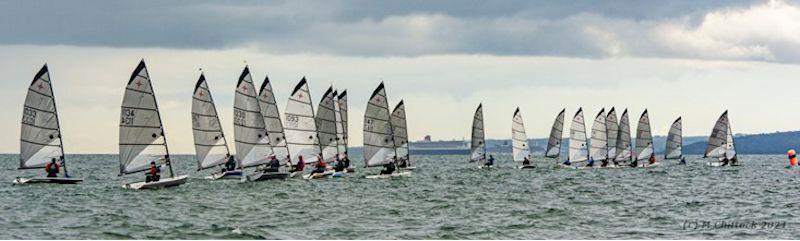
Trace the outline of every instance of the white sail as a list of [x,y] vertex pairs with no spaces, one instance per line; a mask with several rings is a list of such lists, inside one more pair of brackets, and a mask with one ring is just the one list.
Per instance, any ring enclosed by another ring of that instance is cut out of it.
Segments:
[[265,76],[265,79],[261,86],[258,97],[259,105],[265,123],[265,127],[269,137],[269,142],[276,157],[282,165],[289,161],[289,152],[285,138],[284,130],[273,89],[270,82],[269,78]]
[[608,113],[606,117],[607,141],[607,152],[608,150],[607,158],[610,160],[614,160],[616,156],[617,150],[617,142],[619,134],[619,126],[614,106]]
[[288,101],[285,111],[285,119],[284,126],[287,144],[288,148],[290,152],[292,165],[296,165],[301,158],[306,163],[314,163],[318,161],[318,156],[321,152],[314,112],[310,94],[305,76],[294,88]]
[[226,162],[229,151],[225,137],[221,127],[214,101],[204,75],[202,73],[195,86],[192,102],[192,125],[194,142],[198,164],[198,170],[204,169],[220,165]]
[[399,158],[405,158],[407,166],[411,166],[409,158],[408,134],[407,129],[407,123],[404,104],[402,99],[395,107],[391,115],[391,120],[392,124],[397,156]]
[[595,161],[602,161],[607,159],[608,152],[607,149],[607,135],[605,110],[601,108],[601,110],[596,117],[593,124],[592,131],[590,146],[590,157]]
[[654,154],[652,137],[649,117],[647,110],[646,109],[641,116],[638,123],[636,139],[636,160],[649,160],[650,156]]
[[512,121],[512,157],[515,162],[523,162],[525,158],[529,156],[530,150],[528,143],[527,136],[525,130],[523,118],[518,107],[513,114]]
[[322,97],[319,102],[315,118],[318,131],[318,135],[323,158],[326,163],[333,163],[338,155],[338,148],[335,105],[333,88],[331,85],[327,90]]
[[382,82],[375,90],[370,97],[365,113],[364,120],[364,154],[365,162],[367,167],[378,166],[393,162],[392,158],[396,156],[395,144],[393,140],[393,135],[387,96]]
[[550,134],[547,147],[545,154],[545,157],[552,158],[556,158],[560,157],[563,126],[565,114],[565,109],[561,109],[563,110],[559,113],[554,121]]
[[584,119],[582,109],[581,107],[576,113],[572,121],[570,129],[570,137],[568,157],[568,161],[571,163],[583,162],[588,160],[587,140]]
[[339,137],[339,141],[338,145],[339,153],[343,155],[347,153],[348,129],[347,122],[348,124],[347,105],[347,95],[346,90],[340,93],[336,99],[339,115],[340,116],[341,132],[338,132]]
[[145,62],[142,60],[133,72],[126,87],[121,107],[121,118],[119,130],[119,148],[120,174],[128,174],[146,170],[153,161],[159,166],[167,163],[168,149],[158,107]]
[[64,154],[60,128],[54,96],[47,65],[44,65],[36,75],[28,89],[24,105],[21,125],[20,148],[20,163],[19,168],[23,169],[34,168],[42,168],[54,158],[57,159],[63,158]]
[[669,130],[667,139],[666,143],[665,154],[665,159],[679,159],[682,155],[682,124],[681,117],[680,117],[674,121]]
[[476,110],[473,118],[471,138],[470,153],[470,161],[481,161],[485,159],[486,150],[485,143],[484,128],[483,119],[482,102]]
[[240,168],[246,168],[266,164],[269,160],[269,156],[273,154],[272,148],[269,143],[269,137],[265,126],[265,122],[263,117],[250,72],[248,67],[245,67],[238,80],[234,98],[234,133],[236,148],[236,154]]
[[620,120],[620,126],[617,141],[616,150],[616,161],[621,162],[626,162],[631,161],[632,157],[631,135],[629,122],[628,111],[629,110],[625,109],[622,114]]
[[726,146],[726,155],[729,159],[734,160],[736,159],[736,152],[734,143],[733,132],[729,123],[728,127],[726,141],[727,145]]
[[[726,110],[718,119],[713,128],[708,142],[707,147],[704,153],[704,157],[712,157],[717,158],[722,157],[727,152],[728,146],[729,126],[729,122],[727,112]],[[732,140],[732,134],[730,139]]]

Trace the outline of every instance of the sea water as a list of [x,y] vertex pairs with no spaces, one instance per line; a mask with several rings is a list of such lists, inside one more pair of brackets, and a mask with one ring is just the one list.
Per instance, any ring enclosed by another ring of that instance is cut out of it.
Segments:
[[197,172],[194,156],[173,156],[174,172],[191,175],[188,184],[161,190],[126,190],[120,187],[123,183],[144,180],[143,173],[119,176],[117,155],[67,155],[68,167],[71,175],[86,179],[81,185],[11,185],[14,177],[43,176],[44,170],[17,170],[18,155],[0,155],[0,239],[355,239],[647,239],[651,238],[724,239],[800,239],[800,194],[800,171],[786,169],[785,156],[740,156],[743,167],[708,168],[704,159],[689,157],[687,166],[677,165],[676,160],[660,160],[662,165],[652,168],[577,170],[553,168],[555,160],[535,158],[536,169],[516,169],[508,156],[499,156],[494,169],[476,169],[477,163],[469,163],[466,156],[412,156],[412,162],[417,168],[411,177],[388,179],[364,179],[364,175],[378,173],[380,168],[363,168],[363,162],[354,161],[358,171],[346,178],[324,179],[308,181],[299,179],[244,183],[235,180],[215,181],[203,180],[211,171]]

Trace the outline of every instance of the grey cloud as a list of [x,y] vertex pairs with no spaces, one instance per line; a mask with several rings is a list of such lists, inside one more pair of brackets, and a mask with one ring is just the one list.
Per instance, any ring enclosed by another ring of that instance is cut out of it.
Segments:
[[[597,58],[621,55],[664,57],[716,58],[716,56],[695,56],[685,49],[675,50],[658,41],[662,36],[649,31],[661,23],[678,21],[690,29],[700,23],[707,12],[721,9],[744,8],[759,3],[751,1],[673,1],[656,3],[651,1],[431,1],[398,1],[337,0],[329,1],[116,1],[0,1],[0,44],[15,44],[217,49],[222,48],[252,47],[275,53],[315,53],[354,56],[409,56],[449,54],[533,55]],[[772,61],[789,61],[794,55],[766,59],[760,56],[742,58]],[[772,46],[785,47],[786,42],[776,42]],[[760,44],[757,40],[743,44]]]

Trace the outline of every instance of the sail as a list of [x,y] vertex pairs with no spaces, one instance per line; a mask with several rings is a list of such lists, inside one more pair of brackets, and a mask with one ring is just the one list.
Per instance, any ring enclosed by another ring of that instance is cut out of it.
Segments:
[[562,110],[557,116],[552,126],[545,155],[545,157],[552,158],[556,158],[560,156],[562,136],[564,119],[565,113],[565,109]]
[[333,163],[338,155],[338,144],[337,137],[336,118],[333,87],[331,86],[326,91],[319,102],[315,118],[318,131],[318,135],[323,158],[326,163]]
[[197,162],[198,160],[198,170],[204,169],[220,165],[226,162],[229,151],[225,137],[221,127],[214,101],[204,75],[201,74],[195,86],[192,102],[192,128]]
[[679,159],[682,155],[682,122],[680,117],[674,121],[669,130],[667,139],[666,143],[665,154],[665,159]]
[[626,108],[620,118],[620,122],[616,148],[616,161],[631,161],[632,156],[631,149],[631,138],[629,121],[628,112]]
[[406,162],[407,166],[410,166],[410,162],[408,161],[409,155],[408,137],[407,128],[407,123],[404,104],[402,99],[396,106],[392,112],[391,119],[397,156],[399,158],[403,158],[407,160]]
[[528,143],[523,120],[520,110],[517,108],[513,115],[512,122],[512,157],[514,161],[518,162],[522,162],[530,153],[530,149]]
[[593,124],[592,131],[590,146],[590,156],[593,160],[598,161],[602,161],[607,159],[608,152],[607,149],[607,138],[606,119],[605,110],[601,108],[601,110],[596,117]]
[[119,130],[119,148],[120,174],[128,174],[146,170],[152,161],[159,165],[165,165],[168,154],[168,150],[158,107],[145,62],[142,60],[133,72],[126,87],[121,107],[121,118]]
[[645,160],[649,159],[654,152],[653,147],[649,116],[646,109],[641,116],[638,123],[636,139],[636,147],[635,152],[637,156],[635,160]]
[[346,148],[344,148],[344,129],[342,121],[341,110],[338,99],[338,90],[334,90],[333,94],[334,106],[335,121],[336,129],[336,145],[337,153],[341,159],[345,154]]
[[365,113],[364,120],[364,156],[367,167],[378,166],[392,162],[392,158],[396,156],[395,144],[393,140],[393,136],[387,97],[383,82],[375,90],[370,97]]
[[470,160],[475,161],[484,160],[486,152],[484,131],[483,118],[482,104],[480,104],[476,110],[473,118],[471,138],[470,153]]
[[570,140],[569,145],[568,160],[572,163],[587,161],[588,157],[587,140],[585,126],[582,108],[580,108],[576,113],[572,121],[570,131]]
[[269,142],[275,155],[282,165],[289,161],[289,152],[285,138],[284,129],[281,120],[272,86],[268,77],[265,77],[265,79],[261,86],[258,97],[259,105],[265,124],[265,127],[269,137]]
[[44,65],[35,76],[31,84],[28,89],[24,105],[21,126],[20,151],[20,169],[35,168],[42,168],[54,158],[58,159],[64,156],[60,128],[56,106],[47,65]]
[[616,156],[617,146],[617,142],[619,134],[619,126],[614,106],[608,113],[606,117],[607,141],[607,152],[608,150],[607,158],[610,160],[614,160]]
[[728,138],[729,122],[727,112],[726,110],[718,119],[713,128],[708,142],[707,147],[704,153],[704,157],[722,157],[727,149]]
[[726,157],[727,157],[732,160],[736,158],[736,153],[734,143],[733,132],[729,124],[728,127],[726,141],[727,144],[726,149]]
[[318,156],[321,152],[320,145],[317,133],[317,128],[314,116],[314,111],[309,90],[305,76],[294,88],[288,101],[285,111],[285,118],[284,127],[287,145],[291,156],[291,161],[292,165],[296,165],[301,158],[306,163],[314,163],[318,161]]
[[340,155],[347,154],[347,145],[348,137],[347,139],[348,128],[347,124],[348,120],[347,115],[347,95],[346,90],[340,93],[336,99],[339,115],[340,116],[341,132],[338,132],[339,136],[339,140],[338,147]]
[[273,155],[272,149],[269,143],[269,137],[265,126],[265,122],[261,112],[254,85],[248,67],[245,67],[239,78],[234,98],[234,133],[236,148],[236,154],[240,168],[246,168],[266,164],[269,160],[268,156]]

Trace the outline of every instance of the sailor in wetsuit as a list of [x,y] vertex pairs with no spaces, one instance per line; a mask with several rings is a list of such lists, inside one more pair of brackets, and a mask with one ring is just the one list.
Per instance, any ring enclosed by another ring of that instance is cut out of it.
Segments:
[[149,170],[146,175],[146,179],[145,182],[156,182],[160,180],[160,169],[156,164],[155,162],[152,162],[151,161]]
[[226,154],[227,161],[225,162],[224,167],[224,168],[219,172],[224,173],[227,171],[231,171],[235,170],[236,166],[236,162],[234,157],[232,155],[228,154]]
[[47,177],[57,177],[59,172],[59,165],[56,161],[56,158],[52,158],[50,163],[49,163],[45,166],[45,170],[47,174]]
[[267,168],[263,171],[268,172],[278,172],[280,168],[280,163],[277,158],[273,155],[272,156],[271,154],[269,163],[267,164]]
[[494,159],[493,155],[489,155],[489,157],[484,164],[484,166],[489,167],[493,166],[494,160]]
[[525,156],[523,161],[522,164],[523,166],[527,166],[530,165],[530,155],[526,156]]
[[343,160],[338,157],[338,155],[337,154],[336,161],[334,168],[335,172],[341,172],[345,171],[345,167],[346,168]]
[[385,168],[382,171],[381,169],[380,175],[389,175],[393,173],[396,169],[394,158],[391,159],[394,159],[390,162],[382,166]]

